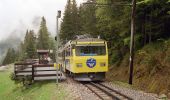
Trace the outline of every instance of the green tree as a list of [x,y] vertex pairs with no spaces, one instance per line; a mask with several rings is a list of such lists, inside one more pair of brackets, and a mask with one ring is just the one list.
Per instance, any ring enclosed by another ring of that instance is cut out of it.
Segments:
[[50,54],[50,58],[54,61],[56,61],[56,43],[54,39],[54,37],[50,36],[49,40],[50,38],[49,42],[50,41],[49,45],[50,44],[49,48],[51,48],[49,49],[54,51]]
[[30,58],[28,59],[32,58],[36,58],[37,54],[36,56],[36,39],[34,31],[32,30],[28,31],[30,30],[27,30],[26,33],[25,37],[24,42],[21,42],[18,48],[18,51],[16,52],[18,57],[18,60],[22,60],[26,59]]
[[25,53],[25,47],[23,42],[22,41],[18,47],[18,59],[16,60],[24,60],[22,59],[26,58]]
[[12,63],[16,60],[15,50],[13,48],[9,48],[4,59],[2,64],[4,65]]
[[72,26],[71,13],[72,13],[71,10],[71,0],[67,0],[67,3],[64,14],[63,21],[61,24],[61,32],[60,37],[62,41],[65,41],[67,39],[71,39],[71,37],[73,34],[72,30]]
[[27,42],[26,40],[26,46],[25,51],[27,55],[28,58],[35,58],[36,56],[35,57],[36,53],[36,38],[33,30],[30,30],[26,38]]
[[[95,14],[96,8],[96,6],[92,4],[88,5],[89,4],[82,4],[79,8],[79,14],[80,20],[79,18],[81,25],[80,23],[81,28],[80,26],[81,32],[82,34],[86,34],[97,35],[96,20],[97,22],[96,16],[96,12]],[[94,1],[92,0],[88,0],[87,3],[94,3]]]
[[72,23],[73,27],[72,25],[73,34],[79,34],[79,22],[80,24],[78,13],[78,9],[77,5],[76,0],[72,0],[72,10],[71,17]]
[[44,17],[42,17],[42,21],[41,22],[39,31],[38,35],[38,39],[37,48],[40,49],[49,49],[49,35],[48,30],[46,25],[46,21]]
[[75,0],[68,0],[67,3],[64,14],[63,21],[61,24],[61,29],[60,33],[61,31],[60,37],[62,41],[73,39],[74,36],[81,33],[80,32],[79,30],[80,30],[79,26],[80,28],[80,22],[79,18],[77,5]]
[[144,42],[143,44],[149,43],[155,41],[160,38],[166,38],[170,37],[170,35],[168,34],[170,30],[168,27],[170,24],[170,17],[168,13],[170,8],[170,3],[168,3],[168,0],[143,0],[139,2],[138,1],[137,14],[137,32],[142,33],[143,42]]

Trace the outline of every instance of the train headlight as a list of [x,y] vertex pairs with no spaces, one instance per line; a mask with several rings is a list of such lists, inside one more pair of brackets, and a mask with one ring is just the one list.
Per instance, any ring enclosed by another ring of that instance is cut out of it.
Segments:
[[76,66],[78,67],[82,67],[82,63],[77,63]]
[[106,65],[106,63],[105,62],[101,62],[100,65],[101,67],[105,67]]

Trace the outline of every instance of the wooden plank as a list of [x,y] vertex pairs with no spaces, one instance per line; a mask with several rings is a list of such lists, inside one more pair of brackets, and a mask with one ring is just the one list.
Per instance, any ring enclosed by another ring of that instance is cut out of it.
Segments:
[[[34,77],[45,77],[52,76],[56,76],[56,74],[37,74],[39,75],[34,75]],[[58,74],[58,76],[63,76],[60,74]]]
[[[21,70],[17,71],[17,70],[14,72],[19,73],[23,73],[28,72],[32,72],[32,70]],[[34,70],[34,72],[38,72],[45,71],[57,71],[55,70]]]
[[57,71],[55,70],[36,70],[33,72],[37,72],[46,71]]
[[[23,66],[17,66],[16,69],[21,67]],[[26,66],[23,68],[33,68],[31,67],[26,67]]]
[[27,70],[23,70],[21,71],[14,71],[17,73],[21,73],[32,72],[32,70],[27,71],[29,70],[25,71]]
[[53,64],[34,64],[33,67],[53,67],[55,65]]
[[31,65],[35,63],[33,63],[16,63],[13,65]]
[[17,73],[16,76],[32,76],[32,74],[30,73]]
[[16,71],[19,70],[32,69],[32,67],[16,67],[15,69]]

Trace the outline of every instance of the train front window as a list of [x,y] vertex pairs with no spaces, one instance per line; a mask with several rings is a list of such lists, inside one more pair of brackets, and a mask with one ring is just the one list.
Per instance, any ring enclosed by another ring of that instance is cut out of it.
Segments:
[[106,50],[105,46],[76,46],[76,56],[94,56],[105,55],[106,54]]

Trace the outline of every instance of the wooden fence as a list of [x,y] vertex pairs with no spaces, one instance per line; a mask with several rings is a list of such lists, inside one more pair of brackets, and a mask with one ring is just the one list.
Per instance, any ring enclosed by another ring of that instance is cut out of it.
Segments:
[[56,75],[56,69],[54,68],[54,64],[43,64],[27,63],[15,63],[14,68],[14,72],[16,77],[20,77],[31,76],[33,81],[35,80],[35,78],[45,77],[49,78],[48,77],[59,75],[57,76],[62,76],[62,73],[57,73]]

